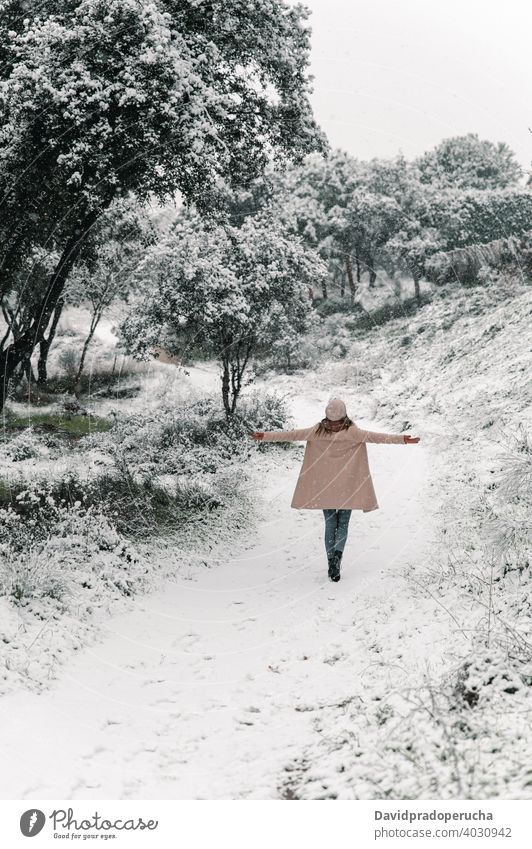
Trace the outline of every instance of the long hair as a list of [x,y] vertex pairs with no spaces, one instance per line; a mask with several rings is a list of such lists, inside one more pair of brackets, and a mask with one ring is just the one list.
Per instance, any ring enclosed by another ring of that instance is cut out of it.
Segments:
[[353,425],[353,421],[346,415],[342,420],[338,420],[341,422],[341,426],[336,430],[329,427],[328,426],[329,419],[325,418],[321,420],[316,430],[316,435],[319,436],[326,434],[337,432],[348,428]]

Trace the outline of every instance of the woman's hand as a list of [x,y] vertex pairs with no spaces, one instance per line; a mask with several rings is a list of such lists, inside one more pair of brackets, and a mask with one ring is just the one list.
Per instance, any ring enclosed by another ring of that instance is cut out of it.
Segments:
[[420,439],[419,437],[413,437],[408,435],[404,435],[404,440],[405,444],[415,444],[419,443]]
[[248,434],[248,436],[255,441],[259,441],[263,440],[264,434],[264,432],[252,432]]

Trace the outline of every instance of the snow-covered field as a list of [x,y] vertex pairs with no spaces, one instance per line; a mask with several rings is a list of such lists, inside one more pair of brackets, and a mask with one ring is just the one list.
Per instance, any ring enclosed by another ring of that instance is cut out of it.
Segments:
[[[303,449],[256,451],[251,469],[256,509],[249,526],[218,536],[211,551],[170,552],[154,544],[152,557],[161,559],[161,576],[173,572],[153,591],[100,618],[97,639],[68,659],[45,691],[11,691],[0,701],[4,798],[431,798],[529,797],[527,727],[530,685],[479,687],[479,705],[460,702],[462,690],[444,688],[459,675],[474,645],[491,655],[495,683],[506,659],[501,653],[498,614],[508,612],[509,597],[532,600],[524,575],[516,583],[487,586],[493,618],[486,644],[484,594],[471,586],[486,580],[481,543],[476,541],[476,504],[498,467],[505,436],[523,422],[527,410],[525,346],[530,295],[523,291],[490,307],[489,298],[476,291],[427,306],[416,315],[375,330],[370,341],[356,340],[348,357],[294,376],[269,376],[261,385],[288,396],[295,421],[302,427],[318,421],[330,392],[341,392],[355,421],[372,428],[421,435],[419,446],[368,446],[380,511],[353,514],[340,584],[327,582],[321,511],[293,511],[289,506]],[[206,390],[218,379],[215,369],[203,364],[184,378]],[[153,384],[143,397],[154,398],[153,381],[173,384],[167,366],[145,376]],[[530,629],[524,617],[512,623],[526,641]],[[474,559],[470,577],[465,577],[464,550]]]

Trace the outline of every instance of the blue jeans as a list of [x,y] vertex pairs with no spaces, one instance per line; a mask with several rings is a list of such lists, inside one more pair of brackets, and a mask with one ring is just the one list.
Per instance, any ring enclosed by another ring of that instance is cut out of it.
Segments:
[[349,509],[323,509],[325,520],[325,546],[328,557],[331,557],[335,550],[343,552],[347,539],[348,527],[352,511]]

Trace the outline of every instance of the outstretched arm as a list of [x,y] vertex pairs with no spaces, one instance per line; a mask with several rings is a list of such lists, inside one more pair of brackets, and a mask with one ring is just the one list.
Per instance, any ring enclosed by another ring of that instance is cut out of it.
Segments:
[[353,425],[351,429],[353,433],[356,442],[375,443],[402,444],[414,444],[420,441],[419,437],[412,437],[406,434],[391,434],[371,431],[359,428],[357,425]]
[[311,433],[313,432],[316,426],[308,427],[289,431],[255,432],[249,433],[248,436],[256,441],[306,441]]

